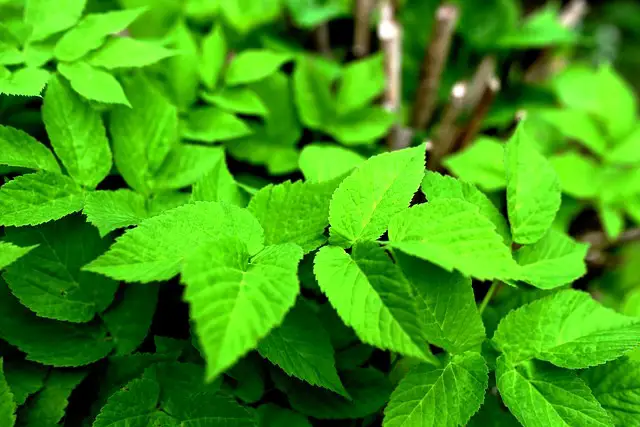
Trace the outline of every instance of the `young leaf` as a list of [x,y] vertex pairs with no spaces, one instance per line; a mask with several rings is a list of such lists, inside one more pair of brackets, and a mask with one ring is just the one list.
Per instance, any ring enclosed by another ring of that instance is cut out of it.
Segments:
[[179,144],[171,151],[153,178],[153,187],[157,190],[164,190],[179,189],[187,187],[195,183],[213,168],[220,163],[224,156],[224,150],[220,147],[214,147],[185,144]]
[[17,406],[22,406],[27,400],[27,398],[41,390],[43,388],[45,379],[48,373],[48,369],[38,364],[22,361],[17,361],[5,361],[4,366],[4,373],[6,380],[13,395],[13,399]]
[[252,29],[273,20],[279,15],[281,8],[281,3],[276,1],[256,2],[250,2],[246,3],[241,0],[220,1],[220,9],[229,24],[241,34],[245,34]]
[[625,358],[621,359],[583,371],[581,377],[587,384],[595,397],[610,416],[615,426],[630,426],[640,423],[640,396],[637,391],[640,387],[640,362]]
[[241,52],[234,57],[227,70],[225,76],[225,83],[229,86],[236,86],[242,84],[246,84],[258,81],[274,73],[285,63],[292,59],[289,54],[278,53],[265,50],[253,50],[249,49]]
[[225,157],[221,156],[219,162],[204,175],[193,185],[192,198],[193,201],[213,201],[224,202],[241,207],[246,207],[248,197],[240,188],[229,171],[226,162]]
[[32,32],[30,37],[30,41],[36,41],[43,40],[51,35],[65,30],[73,26],[80,19],[87,0],[63,0],[56,2],[51,2],[48,0],[27,0],[25,7],[24,18],[25,22],[31,26]]
[[[199,63],[198,46],[193,33],[190,30],[185,21],[181,19],[170,34],[169,36],[172,41],[172,47],[178,54],[170,58],[166,61],[166,65],[164,76],[168,83],[172,96],[171,98],[181,111],[188,109],[196,100],[199,80]],[[165,26],[163,23],[163,30]]]
[[17,406],[13,394],[5,377],[3,359],[0,357],[0,424],[4,426],[11,427],[15,426],[16,416],[15,414]]
[[578,141],[595,153],[601,156],[607,151],[607,140],[598,127],[595,121],[586,113],[580,110],[562,109],[546,109],[535,111],[534,117],[538,117],[547,122],[560,131],[563,136]]
[[59,60],[69,62],[73,62],[84,57],[87,53],[100,47],[110,35],[118,33],[128,28],[146,9],[138,8],[97,14],[91,14],[84,17],[80,23],[62,36],[55,46],[54,55]]
[[229,88],[224,88],[217,92],[210,94],[204,93],[203,98],[206,102],[210,103],[222,109],[233,113],[237,113],[260,116],[266,116],[268,112],[264,104],[254,91],[246,87],[231,87]]
[[54,77],[50,81],[46,92],[42,109],[42,117],[53,148],[71,177],[78,183],[90,188],[94,188],[109,174],[112,164],[112,157],[105,129],[100,114],[72,90],[58,77]]
[[17,246],[9,242],[0,241],[0,270],[5,268],[24,256],[38,246],[36,244],[35,246],[23,247]]
[[278,72],[258,82],[253,83],[250,87],[258,96],[267,110],[265,118],[265,136],[269,143],[268,146],[269,151],[274,151],[275,146],[284,146],[288,147],[297,145],[302,133],[302,129],[297,116],[292,93],[291,80],[287,75],[282,72]]
[[97,227],[101,237],[103,237],[112,231],[138,224],[149,216],[145,206],[145,200],[143,196],[130,190],[124,189],[112,191],[96,191],[87,193],[83,212],[90,223]]
[[378,106],[371,106],[337,117],[328,123],[323,125],[324,130],[345,145],[354,145],[371,144],[371,143],[387,134],[390,128],[396,121],[396,116],[383,108]]
[[313,129],[322,129],[334,120],[336,106],[331,91],[332,78],[311,57],[301,57],[297,59],[293,75],[294,89],[294,97],[300,118],[303,124]]
[[36,225],[61,218],[82,209],[84,202],[84,192],[71,178],[59,174],[42,171],[17,177],[7,183],[0,188],[0,225],[9,226],[15,226]]
[[[248,209],[260,221],[265,233],[265,245],[276,244],[289,242],[297,244],[307,253],[317,248],[326,241],[324,232],[329,223],[329,206],[332,194],[337,183],[333,181],[319,184],[287,181],[281,184],[266,186],[256,193],[249,204]],[[287,212],[286,216],[282,216],[281,212]]]
[[334,351],[328,334],[315,314],[299,302],[286,316],[281,326],[274,329],[259,343],[257,348],[260,355],[279,367],[288,374],[310,384],[328,389],[348,398],[348,394],[341,382],[335,364]]
[[594,161],[589,158],[574,151],[569,151],[551,157],[549,160],[555,171],[558,176],[563,193],[579,199],[591,199],[597,196],[603,183],[603,177],[599,165]]
[[149,331],[157,305],[159,287],[154,285],[137,285],[127,285],[122,295],[122,298],[100,316],[113,339],[116,355],[125,355],[131,353],[141,345]]
[[28,134],[18,129],[6,126],[0,126],[0,165],[38,170],[43,170],[51,172],[60,172],[60,168],[55,158],[49,149],[44,145],[40,143]]
[[505,151],[505,164],[507,184],[507,205],[513,240],[518,243],[525,244],[534,243],[540,239],[550,227],[560,206],[561,200],[561,193],[559,180],[552,166],[533,146],[523,127],[519,126],[514,135],[507,144]]
[[58,64],[58,70],[70,83],[72,88],[84,98],[95,101],[108,104],[122,104],[126,106],[131,107],[122,87],[116,78],[107,72],[93,67],[85,62],[77,62],[72,64],[62,63]]
[[15,297],[10,294],[8,288],[4,282],[0,279],[0,337],[26,354],[28,360],[57,367],[74,367],[87,365],[103,358],[112,350],[113,345],[98,324],[91,324],[81,325],[54,321],[40,318],[19,303]]
[[365,158],[359,154],[346,148],[338,146],[320,143],[316,143],[305,146],[300,154],[299,163],[300,168],[307,181],[319,182],[328,181],[342,176],[364,163]]
[[220,75],[226,60],[227,54],[227,44],[221,24],[215,24],[208,35],[202,40],[201,53],[199,67],[200,77],[203,84],[209,89],[214,89],[218,83]]
[[477,206],[459,199],[442,198],[406,209],[392,219],[389,225],[389,240],[392,247],[414,256],[427,260],[449,271],[457,270],[466,275],[483,280],[496,279],[507,279],[517,277],[518,269],[509,249],[505,244],[502,237],[496,232],[494,224],[481,213]]
[[624,165],[637,165],[640,161],[640,126],[637,126],[631,134],[617,143],[613,149],[605,155],[606,162],[609,162]]
[[474,413],[481,407],[488,384],[488,368],[483,358],[479,353],[467,352],[450,358],[444,367],[436,368],[426,365],[420,365],[407,374],[392,394],[388,405],[385,409],[385,413],[383,427],[422,426],[426,427],[446,425],[457,426],[466,424]]
[[252,133],[251,128],[242,120],[237,117],[233,114],[216,107],[202,107],[191,110],[185,120],[184,127],[182,130],[182,137],[186,139],[208,143],[223,141],[244,137]]
[[435,172],[428,171],[425,175],[421,188],[429,201],[437,200],[443,198],[453,198],[460,199],[475,205],[479,208],[480,213],[488,219],[495,225],[496,231],[503,239],[506,245],[511,244],[511,237],[509,227],[503,215],[489,199],[473,185]]
[[552,289],[570,283],[586,274],[585,258],[590,245],[576,242],[568,236],[551,228],[537,243],[520,248],[513,256],[521,267],[520,272],[520,279],[540,289]]
[[50,73],[45,69],[29,67],[19,69],[13,72],[0,68],[0,94],[24,96],[40,96],[50,77]]
[[337,111],[338,115],[345,115],[365,107],[383,92],[385,87],[384,64],[384,58],[382,54],[377,54],[350,64],[345,68],[343,74],[338,91],[337,100]]
[[451,273],[425,261],[399,253],[393,254],[403,273],[415,291],[421,326],[428,342],[445,349],[450,353],[457,354],[477,348],[486,338],[484,325],[478,312],[470,279],[455,272]]
[[623,210],[611,204],[604,203],[600,203],[598,207],[598,215],[606,234],[609,239],[613,240],[617,239],[624,230],[625,224],[624,214]]
[[3,276],[13,294],[27,307],[41,317],[78,323],[90,321],[96,314],[101,312],[111,303],[118,286],[115,281],[90,273],[80,271],[83,265],[106,250],[110,242],[102,240],[94,228],[77,217],[72,217],[42,225],[36,228],[7,229],[7,240],[21,246],[38,246],[26,256],[20,259],[7,268]]
[[167,49],[157,42],[145,41],[138,40],[128,37],[120,37],[109,40],[105,45],[88,57],[88,62],[93,66],[104,68],[110,70],[121,68],[139,68],[149,66],[175,54],[172,50]]
[[574,372],[567,371],[539,361],[531,361],[521,365],[513,365],[502,355],[497,361],[496,380],[503,401],[517,419],[526,427],[544,427],[548,426],[577,427],[595,426],[604,427],[612,427],[613,425],[607,413],[600,405],[584,382],[578,378]]
[[456,176],[465,181],[476,185],[480,188],[486,191],[494,191],[506,188],[504,157],[504,144],[497,140],[486,137],[480,137],[468,148],[461,152],[448,157],[444,161],[444,165]]
[[369,159],[343,181],[334,194],[330,205],[331,243],[345,247],[349,247],[357,242],[377,239],[385,232],[392,216],[406,209],[424,176],[424,146],[381,154]]
[[500,323],[492,341],[497,348],[514,364],[533,358],[544,360],[564,368],[577,369],[598,365],[617,358],[637,347],[640,340],[640,321],[617,313],[600,305],[587,293],[574,290],[565,290],[535,301],[509,313]]
[[341,248],[333,246],[325,246],[315,255],[314,270],[320,287],[347,326],[352,327],[359,338],[365,343],[436,364],[436,360],[430,351],[419,323],[418,308],[410,286],[400,270],[377,244],[372,242],[355,245],[350,256]]
[[198,249],[201,244],[225,237],[237,237],[246,243],[249,255],[256,255],[263,247],[263,232],[257,220],[247,211],[228,204],[212,202],[198,202],[173,209],[144,221],[137,227],[128,231],[116,241],[107,252],[86,266],[85,270],[103,274],[118,280],[143,283],[170,279],[179,272],[185,258]]
[[257,346],[258,342],[268,334],[270,330],[282,323],[287,312],[294,305],[299,289],[297,266],[302,257],[302,251],[298,246],[291,244],[269,246],[250,260],[250,252],[243,241],[235,237],[227,237],[203,246],[188,257],[182,271],[182,280],[187,286],[184,299],[190,303],[191,317],[196,325],[196,330],[207,361],[207,379],[212,380],[234,364],[238,359]]

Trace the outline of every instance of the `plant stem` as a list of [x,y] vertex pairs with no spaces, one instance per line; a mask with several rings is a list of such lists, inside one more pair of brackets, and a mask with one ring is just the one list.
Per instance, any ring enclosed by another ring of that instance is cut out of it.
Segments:
[[[399,24],[395,19],[395,13],[393,3],[389,0],[381,1],[380,8],[380,14],[381,16],[378,28],[378,34],[384,54],[385,62],[386,89],[384,95],[384,106],[388,111],[397,115],[399,113],[401,102],[401,90],[402,32]],[[390,150],[397,149],[397,140],[399,140],[400,127],[396,125],[392,127],[387,139],[387,145]]]
[[491,285],[489,289],[483,299],[478,309],[480,315],[482,315],[484,311],[488,305],[491,299],[499,287],[501,282],[497,281],[499,280],[494,280]]
[[317,50],[326,58],[329,59],[333,59],[333,53],[331,48],[329,28],[328,23],[324,22],[324,23],[318,25],[314,30],[314,38]]
[[433,142],[432,149],[427,161],[427,168],[436,171],[440,169],[442,160],[452,149],[457,139],[459,131],[457,125],[458,120],[463,110],[464,102],[466,96],[467,86],[464,82],[454,84],[449,103],[445,109],[441,122],[438,128]]
[[471,116],[470,120],[462,134],[460,141],[457,145],[457,150],[463,150],[469,146],[475,139],[481,129],[482,123],[490,110],[496,96],[499,91],[501,86],[500,82],[497,78],[493,77],[488,82],[478,104],[475,108]]
[[373,0],[356,0],[354,37],[353,48],[352,48],[354,56],[361,58],[367,56],[370,50],[370,18],[373,7]]

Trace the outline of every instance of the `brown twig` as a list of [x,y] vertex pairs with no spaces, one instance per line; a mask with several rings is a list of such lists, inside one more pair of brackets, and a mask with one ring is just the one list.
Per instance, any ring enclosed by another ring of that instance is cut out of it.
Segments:
[[[402,32],[399,24],[395,19],[394,7],[391,1],[387,0],[380,3],[380,14],[381,16],[378,28],[378,34],[384,54],[385,62],[385,67],[386,85],[383,102],[384,108],[393,113],[398,115],[401,104],[401,76]],[[386,141],[390,150],[401,148],[398,144],[399,125],[395,125],[391,130]]]
[[369,54],[371,42],[370,27],[371,12],[372,14],[374,0],[356,0],[355,5],[355,23],[354,32],[353,53],[358,59],[366,56]]
[[586,233],[578,238],[580,241],[591,244],[591,249],[604,250],[631,242],[640,241],[640,228],[633,228],[623,232],[614,240],[610,240],[606,234],[602,231],[594,231]]
[[480,102],[488,83],[496,74],[496,59],[492,56],[484,57],[475,72],[467,88],[467,93],[464,102],[464,109],[471,112]]
[[452,90],[450,100],[445,110],[440,124],[437,130],[432,150],[427,162],[427,168],[431,170],[440,170],[442,160],[452,149],[459,133],[457,122],[461,114],[464,110],[467,87],[467,83],[457,83]]
[[417,129],[425,129],[431,121],[437,101],[438,91],[445,66],[450,53],[452,39],[458,19],[459,13],[457,6],[449,4],[439,6],[437,12],[430,43],[427,45],[420,73],[420,79],[412,114],[412,126]]
[[326,22],[319,25],[314,29],[313,34],[317,50],[327,59],[333,59],[333,53],[331,47],[330,34],[328,24]]
[[456,150],[463,150],[469,146],[474,141],[480,130],[483,122],[491,108],[492,105],[501,87],[500,81],[495,76],[486,83],[484,92],[481,97],[479,102],[474,109],[470,119],[466,127],[462,132],[459,141],[456,145]]

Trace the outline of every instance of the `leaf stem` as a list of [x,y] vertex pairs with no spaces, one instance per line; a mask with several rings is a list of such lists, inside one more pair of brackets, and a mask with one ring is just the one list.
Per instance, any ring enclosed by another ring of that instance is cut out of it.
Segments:
[[482,315],[488,304],[500,285],[500,283],[498,280],[494,280],[492,284],[483,299],[478,309],[480,315]]

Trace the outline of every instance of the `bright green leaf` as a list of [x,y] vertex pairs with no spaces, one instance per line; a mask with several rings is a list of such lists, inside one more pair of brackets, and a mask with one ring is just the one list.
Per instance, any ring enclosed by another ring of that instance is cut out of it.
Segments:
[[118,37],[110,40],[102,47],[91,55],[87,60],[92,66],[101,67],[110,70],[121,68],[139,68],[148,66],[174,55],[173,51],[166,48],[156,42],[138,40],[127,37]]
[[265,50],[255,50],[249,49],[240,52],[233,58],[225,74],[225,83],[229,86],[233,86],[251,83],[262,79],[274,73],[285,63],[292,59],[289,54],[278,53]]
[[356,111],[366,106],[376,98],[381,95],[385,88],[384,62],[384,58],[382,54],[378,54],[349,64],[344,70],[338,91],[337,98],[337,114],[344,115]]
[[640,126],[638,126],[631,134],[617,143],[611,151],[607,153],[605,157],[607,162],[609,162],[624,165],[637,165],[640,161]]
[[265,106],[255,92],[249,88],[245,87],[232,87],[228,88],[224,88],[217,92],[211,94],[203,93],[203,100],[229,112],[260,116],[266,116],[268,112]]
[[365,158],[359,154],[346,148],[334,145],[319,143],[316,143],[305,146],[300,154],[299,162],[299,166],[306,180],[316,182],[328,181],[344,175],[364,163]]
[[86,195],[85,204],[83,212],[87,217],[88,222],[97,227],[102,237],[117,229],[139,224],[142,220],[146,219],[148,215],[146,210],[144,197],[139,194],[127,189],[122,189],[114,191],[97,191],[91,192]]
[[24,96],[40,96],[50,77],[50,73],[46,70],[39,68],[27,67],[11,72],[0,68],[0,94]]
[[569,151],[551,157],[549,160],[559,178],[562,191],[567,194],[580,199],[591,199],[597,196],[603,183],[602,174],[599,168],[599,165],[589,158],[574,151]]
[[444,164],[453,174],[467,182],[474,184],[486,191],[493,191],[502,189],[506,187],[504,160],[504,145],[500,141],[485,137],[480,137],[468,148],[461,152],[448,157],[444,160]]
[[62,63],[58,64],[58,71],[68,80],[75,91],[87,99],[108,104],[122,104],[131,107],[122,87],[116,78],[109,73],[83,62],[78,62],[71,64]]
[[332,76],[328,75],[312,57],[301,57],[297,59],[293,75],[294,89],[294,98],[301,122],[312,129],[324,129],[330,122],[334,121],[336,105],[331,92]]
[[42,40],[54,34],[65,30],[77,23],[81,16],[87,0],[64,0],[53,2],[46,0],[29,0],[25,2],[24,21],[31,26],[32,30],[30,41],[37,41]]
[[52,153],[47,147],[36,140],[28,134],[18,129],[6,126],[0,126],[0,164],[13,167],[17,167],[54,172],[60,172],[60,168]]
[[200,61],[199,66],[200,78],[204,85],[209,89],[214,89],[218,83],[220,75],[227,57],[227,42],[221,25],[216,23],[208,35],[202,40]]
[[17,260],[24,256],[34,249],[37,246],[23,247],[17,246],[9,242],[4,241],[0,241],[0,271],[8,266],[9,266]]
[[379,106],[370,106],[336,118],[327,124],[323,124],[323,129],[335,138],[340,142],[346,145],[355,145],[370,144],[388,133],[391,127],[396,121],[396,115]]
[[251,128],[242,120],[231,113],[216,107],[201,107],[196,109],[191,110],[185,120],[183,128],[181,132],[183,138],[195,141],[210,143],[229,140],[244,137],[252,133]]

